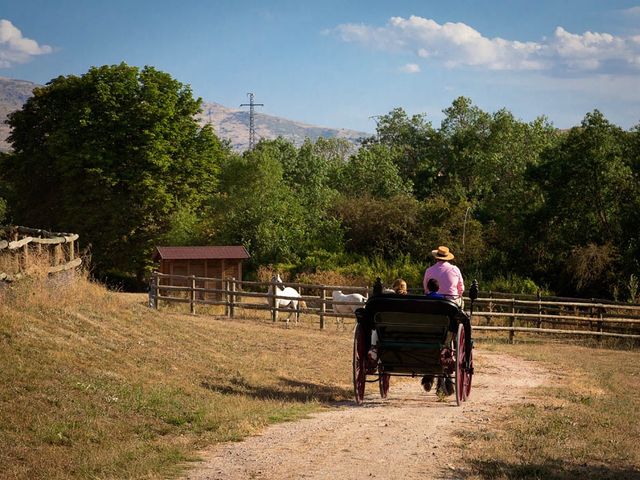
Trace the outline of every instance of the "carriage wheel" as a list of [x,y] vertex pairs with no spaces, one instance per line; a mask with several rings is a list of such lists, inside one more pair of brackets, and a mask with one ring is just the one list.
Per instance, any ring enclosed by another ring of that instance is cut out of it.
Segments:
[[364,394],[366,382],[366,359],[367,355],[365,337],[365,329],[359,324],[357,324],[354,334],[353,361],[353,379],[355,399],[357,404],[362,404],[364,399]]
[[455,382],[455,392],[457,405],[460,405],[465,399],[464,391],[465,373],[464,363],[465,355],[465,338],[464,327],[461,323],[458,328],[458,332],[456,338],[456,352],[455,373],[456,377]]
[[464,387],[463,392],[465,401],[470,397],[471,387],[473,373],[473,347],[467,354],[469,366],[469,370],[465,368],[464,377]]
[[381,373],[379,376],[379,386],[381,398],[387,398],[389,389],[391,374]]

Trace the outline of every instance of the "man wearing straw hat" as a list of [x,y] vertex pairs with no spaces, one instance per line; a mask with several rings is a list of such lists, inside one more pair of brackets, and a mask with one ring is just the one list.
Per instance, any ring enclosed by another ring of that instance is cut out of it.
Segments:
[[[439,283],[439,287],[438,293],[462,307],[464,284],[462,275],[458,267],[448,262],[454,259],[454,256],[446,246],[440,246],[431,252],[436,260],[435,264],[426,269],[423,280],[425,294],[430,291],[428,284],[430,280],[434,279]],[[437,388],[438,395],[447,396],[452,395],[455,391],[452,379],[448,374],[443,377],[438,377]],[[421,380],[421,384],[425,391],[429,392],[432,388],[434,377],[430,375],[426,375]],[[449,331],[445,345],[449,345],[453,337],[453,332]]]
[[438,292],[462,307],[462,298],[464,290],[464,284],[462,275],[458,267],[448,262],[455,257],[446,246],[440,246],[431,252],[436,260],[435,264],[426,269],[423,280],[424,292],[428,293],[427,283],[432,278],[437,280],[440,287]]

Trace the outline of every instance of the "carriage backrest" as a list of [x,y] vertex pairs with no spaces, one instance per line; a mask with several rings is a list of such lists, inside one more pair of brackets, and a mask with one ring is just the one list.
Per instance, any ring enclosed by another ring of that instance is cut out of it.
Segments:
[[408,340],[434,344],[440,344],[444,343],[451,321],[449,316],[445,315],[418,313],[394,312],[378,312],[374,314],[374,327],[378,333],[379,340],[384,343],[385,342]]

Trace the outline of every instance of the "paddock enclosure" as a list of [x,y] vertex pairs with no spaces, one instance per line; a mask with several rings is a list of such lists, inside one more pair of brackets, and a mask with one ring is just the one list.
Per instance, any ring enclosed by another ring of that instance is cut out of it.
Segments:
[[80,266],[82,262],[78,252],[78,235],[73,233],[51,232],[45,230],[20,226],[0,226],[0,281],[10,282],[20,278],[30,271],[32,267],[42,262],[46,263],[46,270],[48,274],[54,274],[72,270]]
[[[552,335],[570,335],[576,337],[590,337],[598,340],[609,337],[627,339],[634,342],[640,341],[640,305],[598,300],[511,294],[481,291],[474,304],[474,331],[492,331],[506,333],[511,343],[517,333]],[[192,276],[178,276],[154,272],[150,278],[149,307],[160,308],[175,303],[184,304],[192,314],[196,314],[198,309],[205,306],[220,306],[225,316],[232,318],[241,315],[243,310],[261,310],[270,312],[272,321],[276,321],[279,312],[290,312],[290,310],[274,308],[274,294],[268,294],[272,282],[242,281],[233,277],[212,279]],[[355,316],[337,312],[334,305],[362,306],[357,302],[333,302],[332,292],[338,290],[344,293],[358,293],[365,296],[371,296],[373,288],[338,285],[326,285],[285,282],[286,286],[294,288],[301,294],[297,299],[307,304],[299,307],[301,317],[307,322],[317,322],[320,329],[327,328],[327,322],[343,316],[354,327]],[[204,288],[207,282],[218,284],[221,288]],[[217,299],[208,299],[206,293],[218,295]],[[179,279],[183,285],[172,284]]]

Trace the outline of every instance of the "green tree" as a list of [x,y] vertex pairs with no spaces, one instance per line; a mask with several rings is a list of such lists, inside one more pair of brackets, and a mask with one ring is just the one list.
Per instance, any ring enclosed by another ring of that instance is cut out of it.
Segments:
[[331,174],[334,167],[334,162],[343,162],[341,153],[328,148],[328,142],[324,140],[314,143],[307,139],[299,149],[296,156],[284,165],[284,178],[287,184],[296,196],[302,208],[306,230],[304,252],[310,252],[318,250],[338,251],[342,249],[342,234],[339,221],[329,213],[329,209],[339,194],[332,185]]
[[356,154],[351,156],[348,163],[344,165],[339,174],[337,189],[346,196],[355,197],[366,195],[376,198],[383,199],[398,195],[411,194],[412,188],[411,182],[401,178],[394,156],[394,151],[385,145],[375,144],[359,150]]
[[626,132],[607,121],[601,112],[596,110],[587,114],[579,127],[572,128],[562,139],[558,145],[547,150],[540,165],[533,172],[544,195],[544,204],[540,210],[536,230],[543,233],[541,239],[546,249],[540,248],[541,260],[546,261],[550,271],[555,273],[557,288],[562,284],[570,285],[584,295],[599,290],[597,283],[613,286],[618,282],[612,272],[620,271],[620,266],[617,262],[623,242],[622,228],[624,209],[633,195],[633,171],[624,153]]
[[333,208],[336,216],[341,220],[345,233],[345,244],[348,251],[372,258],[377,256],[386,259],[393,259],[416,251],[419,208],[418,202],[411,195],[398,195],[386,199],[375,198],[369,195],[364,195],[358,198],[348,197],[343,197],[337,201]]
[[509,111],[501,110],[493,115],[484,154],[487,159],[484,168],[487,172],[490,188],[485,191],[483,196],[475,199],[473,214],[486,225],[485,238],[490,247],[487,257],[489,261],[484,271],[496,274],[502,274],[509,271],[523,275],[530,275],[529,261],[522,261],[524,257],[531,261],[535,256],[530,247],[530,219],[541,205],[542,196],[538,187],[527,177],[527,170],[539,164],[542,152],[553,145],[557,138],[557,131],[543,118],[538,118],[529,124],[515,119]]
[[290,151],[279,141],[261,141],[254,150],[246,152],[241,156],[232,156],[225,161],[222,167],[219,193],[215,198],[208,213],[209,236],[215,243],[244,245],[250,253],[253,265],[298,261],[305,242],[306,227],[303,209],[298,198],[284,180],[284,171],[281,153]]
[[439,136],[423,113],[409,117],[403,108],[396,108],[387,114],[377,117],[376,135],[365,140],[363,145],[384,145],[394,152],[391,157],[398,169],[398,173],[404,181],[410,181],[413,186],[413,194],[421,200],[429,194],[441,168],[441,163],[439,159],[439,150],[440,140]]
[[194,118],[202,102],[193,98],[190,87],[151,67],[141,69],[123,64],[95,67],[82,76],[60,76],[41,88],[37,88],[22,109],[10,115],[8,122],[12,128],[10,138],[14,151],[6,163],[6,176],[16,194],[10,199],[15,220],[30,226],[80,233],[83,243],[92,245],[92,258],[98,274],[113,271],[132,273],[141,278],[150,262],[152,249],[157,239],[169,229],[172,216],[179,210],[199,211],[216,187],[219,162],[228,154],[228,147],[221,143],[209,127],[201,128]]
[[640,237],[638,233],[640,229],[640,124],[625,134],[626,138],[624,156],[630,165],[632,178],[631,178],[629,195],[621,206],[622,213],[618,219],[621,225],[622,233],[621,245],[622,261],[624,269],[622,275],[624,279],[631,279],[632,274],[636,282],[640,274]]
[[462,188],[465,196],[468,200],[475,201],[490,193],[498,171],[490,163],[493,158],[489,155],[487,146],[491,132],[491,115],[474,105],[471,100],[465,97],[459,97],[453,101],[452,105],[443,111],[445,117],[442,122],[440,132],[442,136],[442,143],[441,148],[443,160],[443,167],[441,181],[443,185],[443,192],[450,191],[452,186],[459,184]]
[[469,216],[482,222],[484,241],[487,249],[482,252],[484,272],[490,275],[503,275],[510,271],[529,276],[530,260],[535,257],[529,237],[531,233],[530,218],[540,207],[542,196],[536,184],[528,178],[527,171],[539,163],[541,153],[556,142],[557,132],[543,116],[530,123],[519,121],[506,108],[490,114],[473,105],[470,99],[461,96],[446,110],[441,129],[443,168],[439,193],[454,203],[464,200],[469,203]]

